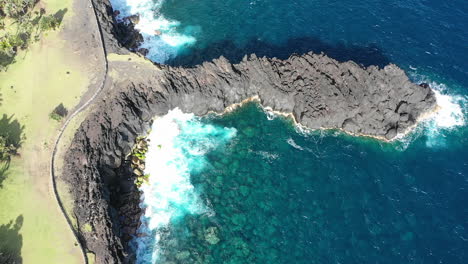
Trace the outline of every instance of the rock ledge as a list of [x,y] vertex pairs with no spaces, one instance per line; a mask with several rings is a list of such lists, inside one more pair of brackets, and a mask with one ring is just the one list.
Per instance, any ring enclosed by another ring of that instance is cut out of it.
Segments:
[[[183,111],[203,115],[211,111],[222,112],[229,106],[256,95],[264,106],[283,113],[292,113],[296,121],[309,128],[336,128],[351,133],[390,139],[414,126],[422,115],[433,110],[436,104],[434,93],[428,86],[411,83],[403,70],[394,65],[389,65],[382,69],[373,66],[364,68],[352,62],[340,63],[322,54],[293,55],[287,60],[261,58],[251,55],[238,64],[232,64],[222,58],[191,68],[179,68],[157,65],[142,66],[136,62],[110,63],[110,71],[123,67],[125,71],[117,70],[121,76],[113,76],[108,84],[107,93],[95,103],[93,109],[78,129],[65,156],[64,170],[65,180],[73,187],[74,211],[79,227],[90,225],[93,231],[80,230],[81,240],[87,249],[96,255],[96,263],[132,263],[134,259],[127,243],[138,227],[141,210],[138,206],[140,195],[131,178],[131,167],[126,157],[130,152],[137,136],[144,134],[149,129],[149,123],[154,116],[166,114],[169,110],[178,107]],[[100,21],[105,32],[104,37],[108,51],[121,54],[129,52],[120,45],[114,36],[118,32],[112,9],[106,0],[102,1],[94,0]]]

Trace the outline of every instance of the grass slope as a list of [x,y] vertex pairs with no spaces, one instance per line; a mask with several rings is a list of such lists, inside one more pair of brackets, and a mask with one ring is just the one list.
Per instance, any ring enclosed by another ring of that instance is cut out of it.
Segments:
[[[20,150],[20,156],[13,159],[8,169],[4,174],[0,189],[0,226],[7,224],[21,216],[22,224],[19,230],[21,242],[21,257],[24,264],[33,263],[41,264],[46,263],[80,263],[82,259],[79,248],[60,211],[54,198],[49,175],[49,166],[52,144],[57,134],[60,123],[49,118],[49,114],[58,104],[63,103],[69,110],[78,103],[80,97],[87,88],[89,80],[81,70],[78,58],[74,58],[72,52],[68,50],[65,42],[61,40],[58,32],[50,32],[40,42],[32,45],[27,53],[20,54],[17,58],[17,62],[10,66],[7,72],[0,72],[0,91],[3,101],[0,107],[0,118],[15,120],[24,126],[23,133],[25,139]],[[49,13],[64,8],[71,10],[72,1],[49,0],[44,3]],[[0,246],[11,242],[0,239]],[[9,122],[3,122],[7,127]]]

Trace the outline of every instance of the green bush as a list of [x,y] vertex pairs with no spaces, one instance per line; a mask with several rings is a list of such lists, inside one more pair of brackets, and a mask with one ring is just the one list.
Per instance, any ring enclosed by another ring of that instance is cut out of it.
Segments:
[[43,31],[54,30],[58,28],[60,24],[60,20],[53,15],[47,15],[49,16],[44,16],[41,18],[39,23],[41,31]]
[[10,157],[16,153],[16,147],[8,142],[7,138],[3,136],[0,136],[0,161],[10,160],[9,159]]
[[55,108],[54,109],[49,115],[50,118],[54,120],[59,121],[63,119],[64,117],[68,115],[68,110],[64,107],[63,103],[61,103]]
[[62,116],[61,116],[58,114],[54,112],[53,112],[49,114],[49,117],[54,120],[58,121],[62,120]]

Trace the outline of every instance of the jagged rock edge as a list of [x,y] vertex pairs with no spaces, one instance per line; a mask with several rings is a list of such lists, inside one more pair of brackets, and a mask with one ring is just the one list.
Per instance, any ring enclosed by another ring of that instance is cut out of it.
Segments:
[[[139,194],[132,182],[125,157],[130,151],[137,136],[145,133],[153,116],[163,115],[172,108],[180,107],[183,111],[203,115],[210,111],[222,112],[229,106],[258,95],[262,105],[284,113],[292,113],[296,121],[310,128],[328,127],[342,129],[348,132],[391,138],[413,126],[418,118],[435,107],[435,97],[430,88],[411,83],[404,72],[395,65],[390,65],[382,69],[375,67],[363,68],[352,62],[340,63],[323,55],[307,54],[302,56],[294,55],[287,60],[258,58],[254,55],[245,58],[241,63],[233,65],[223,58],[192,68],[175,68],[164,66],[155,67],[155,72],[149,81],[133,82],[129,80],[113,84],[114,88],[94,109],[80,126],[65,156],[64,175],[71,188],[75,204],[74,213],[80,226],[88,223],[93,227],[91,232],[80,232],[88,250],[96,254],[96,263],[131,263],[135,260],[126,242],[135,233],[142,211],[138,208]],[[118,27],[108,0],[94,0],[103,31],[108,52],[123,54],[130,52],[118,41],[119,34],[127,34]]]

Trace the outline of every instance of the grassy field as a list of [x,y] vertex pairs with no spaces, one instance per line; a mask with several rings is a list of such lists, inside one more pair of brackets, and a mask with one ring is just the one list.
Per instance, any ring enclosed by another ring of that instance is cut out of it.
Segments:
[[[79,60],[68,50],[67,43],[60,38],[59,32],[49,32],[42,40],[32,45],[27,52],[20,53],[15,63],[10,66],[7,72],[0,72],[0,91],[3,100],[0,109],[0,130],[10,130],[23,140],[18,157],[13,158],[7,170],[0,175],[0,236],[5,233],[7,237],[0,237],[0,248],[6,248],[12,251],[18,251],[24,264],[33,263],[41,264],[66,263],[82,263],[82,258],[79,248],[56,203],[51,186],[48,166],[53,142],[57,134],[60,123],[49,118],[49,114],[61,102],[67,109],[71,109],[79,102],[80,96],[87,90],[89,81],[79,64]],[[42,3],[50,14],[64,8],[71,10],[72,0],[47,0]],[[72,12],[67,12],[63,24],[68,22]],[[6,230],[16,223],[14,232]]]

